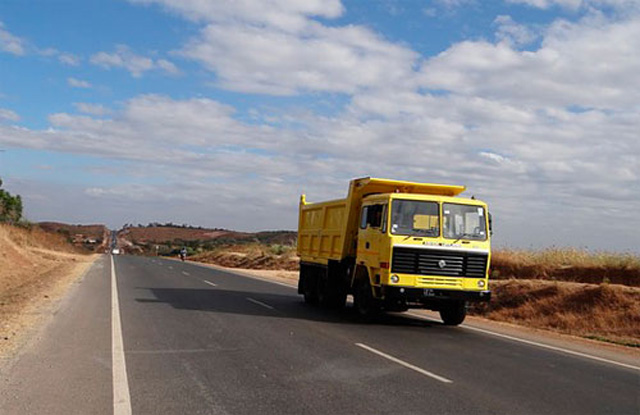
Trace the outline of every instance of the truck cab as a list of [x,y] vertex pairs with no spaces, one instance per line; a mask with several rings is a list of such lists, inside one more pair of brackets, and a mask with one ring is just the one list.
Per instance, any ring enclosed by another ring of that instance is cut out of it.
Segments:
[[[463,302],[489,300],[487,272],[490,252],[490,237],[487,205],[479,200],[448,197],[397,193],[372,195],[363,199],[358,233],[356,262],[359,272],[358,278],[368,278],[374,300],[380,300],[382,308],[399,311],[414,307],[434,308],[439,311],[454,305],[458,308],[464,307]],[[352,285],[359,283],[354,279]]]

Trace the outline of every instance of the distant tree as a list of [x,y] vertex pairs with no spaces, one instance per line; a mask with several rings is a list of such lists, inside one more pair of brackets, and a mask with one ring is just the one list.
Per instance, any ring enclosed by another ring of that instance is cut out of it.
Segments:
[[8,192],[2,189],[1,188],[3,183],[0,178],[0,222],[17,223],[22,219],[23,207],[22,200],[20,195],[13,196]]

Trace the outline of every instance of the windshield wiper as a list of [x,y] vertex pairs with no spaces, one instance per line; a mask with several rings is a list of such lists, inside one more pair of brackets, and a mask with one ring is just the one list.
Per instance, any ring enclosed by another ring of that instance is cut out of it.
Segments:
[[475,236],[476,235],[472,233],[464,233],[458,237],[453,243],[455,243],[461,240],[463,238],[472,236],[471,237]]

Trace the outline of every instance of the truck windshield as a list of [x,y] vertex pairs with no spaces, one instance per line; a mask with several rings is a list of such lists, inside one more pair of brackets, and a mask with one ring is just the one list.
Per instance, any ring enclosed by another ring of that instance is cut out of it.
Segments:
[[486,240],[487,234],[486,230],[485,209],[479,206],[443,203],[443,215],[444,219],[443,224],[444,237],[451,239]]
[[392,204],[391,217],[391,233],[403,235],[435,237],[439,236],[439,211],[438,204],[434,202],[403,200],[394,200]]

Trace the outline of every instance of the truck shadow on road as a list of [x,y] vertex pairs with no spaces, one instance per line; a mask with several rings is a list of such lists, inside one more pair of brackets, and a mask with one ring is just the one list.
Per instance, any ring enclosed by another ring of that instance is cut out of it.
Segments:
[[410,326],[421,327],[446,327],[440,322],[421,319],[402,313],[382,313],[373,323],[364,323],[358,317],[350,305],[341,310],[333,310],[305,304],[301,297],[296,296],[248,291],[240,291],[216,289],[153,288],[145,287],[136,287],[152,294],[156,298],[136,298],[136,302],[149,305],[158,304],[167,304],[176,309],[182,310],[205,311],[220,313],[275,318],[296,319],[341,324]]

